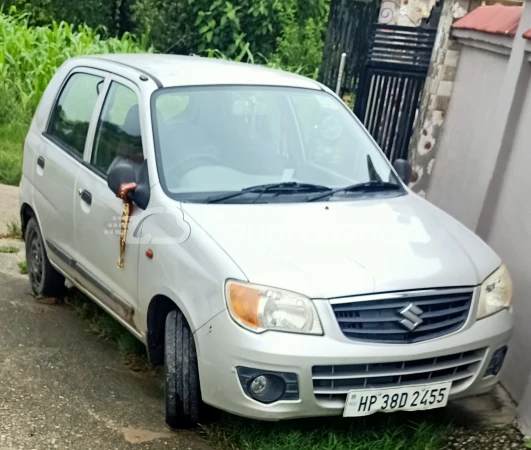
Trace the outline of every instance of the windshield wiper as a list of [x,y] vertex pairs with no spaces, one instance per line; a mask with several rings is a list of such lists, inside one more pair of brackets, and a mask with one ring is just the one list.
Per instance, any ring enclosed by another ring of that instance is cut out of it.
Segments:
[[286,182],[266,184],[253,186],[240,190],[240,191],[207,198],[204,203],[217,203],[250,193],[255,193],[259,194],[258,198],[255,201],[263,194],[267,192],[280,192],[284,193],[303,192],[314,192],[331,191],[332,189],[328,187],[309,183]]
[[401,188],[399,184],[398,184],[376,180],[372,180],[367,182],[359,183],[348,186],[342,188],[332,189],[327,192],[308,198],[307,201],[310,202],[314,201],[331,196],[335,195],[337,193],[346,192],[344,193],[353,192],[380,191],[397,190]]

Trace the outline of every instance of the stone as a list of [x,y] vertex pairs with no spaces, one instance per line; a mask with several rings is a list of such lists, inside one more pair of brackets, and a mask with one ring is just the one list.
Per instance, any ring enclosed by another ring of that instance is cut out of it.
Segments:
[[453,82],[451,81],[441,81],[438,86],[437,91],[437,95],[440,96],[445,96],[450,97],[451,95],[452,90],[453,86]]
[[456,72],[456,67],[450,66],[444,66],[442,78],[443,81],[452,82],[455,80]]

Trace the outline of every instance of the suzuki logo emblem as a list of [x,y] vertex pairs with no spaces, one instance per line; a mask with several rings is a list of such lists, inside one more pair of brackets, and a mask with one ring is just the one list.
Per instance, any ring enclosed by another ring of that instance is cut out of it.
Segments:
[[423,313],[422,309],[412,303],[411,303],[399,312],[405,318],[399,322],[404,326],[404,327],[411,331],[415,330],[423,321],[419,316]]

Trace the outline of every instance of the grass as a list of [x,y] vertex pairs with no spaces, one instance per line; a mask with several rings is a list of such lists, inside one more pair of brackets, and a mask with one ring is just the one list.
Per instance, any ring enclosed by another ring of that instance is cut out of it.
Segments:
[[20,181],[22,169],[23,145],[23,141],[29,126],[24,122],[19,124],[14,124],[0,125],[0,183],[12,185],[18,185]]
[[18,263],[18,268],[19,266],[20,273],[24,275],[28,273],[27,270],[27,265],[26,261],[22,261]]
[[200,433],[209,443],[223,450],[379,450],[438,450],[443,449],[451,427],[447,418],[439,413],[430,412],[431,419],[426,419],[426,413],[396,413],[392,415],[379,414],[365,418],[347,419],[340,417],[279,422],[260,422],[227,415],[219,422],[202,427]]
[[103,39],[100,30],[93,29],[85,25],[75,27],[63,22],[44,27],[29,27],[27,15],[11,15],[0,12],[0,184],[19,185],[22,170],[23,142],[35,109],[46,87],[61,64],[68,58],[83,55],[110,53],[131,53],[153,51],[148,45],[146,36],[134,37],[127,32],[120,38]]
[[22,238],[22,229],[21,225],[19,221],[15,219],[11,219],[7,224],[7,232],[5,233],[0,233],[0,239],[8,238],[21,240]]
[[17,253],[19,252],[19,248],[14,246],[8,246],[0,245],[0,253],[9,254]]
[[531,439],[527,439],[525,442],[525,447],[529,449],[531,449]]
[[12,219],[8,222],[7,227],[7,233],[2,237],[5,237],[15,239],[22,239],[22,229],[21,225],[19,221],[15,219]]

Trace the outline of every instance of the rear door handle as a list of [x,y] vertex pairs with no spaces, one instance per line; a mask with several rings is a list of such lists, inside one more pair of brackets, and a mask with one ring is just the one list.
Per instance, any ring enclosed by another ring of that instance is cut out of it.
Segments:
[[37,161],[37,165],[43,169],[44,169],[45,165],[45,159],[41,156],[39,156]]
[[90,192],[86,190],[83,190],[79,189],[78,191],[78,195],[80,196],[83,201],[89,205],[91,205],[92,201],[92,196]]

